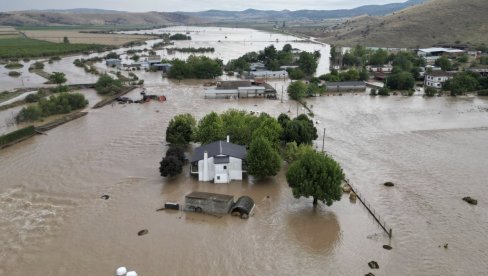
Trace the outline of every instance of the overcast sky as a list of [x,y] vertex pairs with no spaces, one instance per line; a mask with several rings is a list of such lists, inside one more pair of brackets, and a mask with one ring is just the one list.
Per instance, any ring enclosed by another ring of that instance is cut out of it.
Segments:
[[105,9],[127,11],[199,11],[211,9],[232,10],[242,10],[250,8],[259,9],[281,10],[286,9],[290,10],[307,9],[319,9],[323,10],[342,9],[347,9],[369,4],[383,4],[395,2],[407,2],[404,0],[304,0],[206,0],[0,0],[0,11],[14,11],[34,9],[61,9],[84,8],[90,8]]

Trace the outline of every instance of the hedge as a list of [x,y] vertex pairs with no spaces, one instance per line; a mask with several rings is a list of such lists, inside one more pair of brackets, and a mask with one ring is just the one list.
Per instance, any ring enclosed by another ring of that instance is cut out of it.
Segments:
[[29,126],[24,128],[23,128],[4,135],[0,136],[0,147],[2,147],[5,145],[20,139],[25,138],[31,136],[35,134],[35,127],[33,126]]

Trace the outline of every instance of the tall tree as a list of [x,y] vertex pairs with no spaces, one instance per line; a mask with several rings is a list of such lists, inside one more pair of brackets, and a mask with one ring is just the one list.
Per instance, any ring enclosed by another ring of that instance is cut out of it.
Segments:
[[256,177],[261,178],[271,176],[275,176],[279,171],[281,167],[281,160],[280,156],[277,151],[273,148],[272,144],[266,138],[258,136],[252,140],[246,159],[248,174]]
[[286,175],[287,181],[292,190],[294,197],[298,198],[302,196],[307,197],[313,197],[313,205],[316,206],[319,200],[325,203],[329,206],[332,205],[334,201],[340,200],[342,193],[341,184],[344,179],[344,175],[340,166],[335,160],[328,156],[317,152],[307,151],[302,157],[291,165]]
[[177,115],[171,120],[168,127],[166,131],[166,141],[171,144],[180,145],[184,145],[188,144],[192,141],[193,137],[196,127],[196,120],[192,115],[187,113],[188,114],[183,114]]
[[166,177],[170,177],[175,176],[181,173],[182,171],[182,163],[177,157],[173,156],[168,156],[163,158],[163,159],[160,163],[160,172],[161,176]]
[[207,144],[215,141],[222,140],[227,136],[224,131],[224,127],[223,122],[219,115],[215,112],[211,112],[204,117],[199,121],[197,129],[195,135],[195,141],[203,144]]
[[287,91],[288,94],[291,99],[295,100],[299,100],[306,96],[307,88],[307,84],[301,81],[295,81],[288,86]]
[[311,76],[315,73],[318,66],[318,64],[316,58],[313,53],[303,52],[301,52],[297,63],[302,71],[306,74]]

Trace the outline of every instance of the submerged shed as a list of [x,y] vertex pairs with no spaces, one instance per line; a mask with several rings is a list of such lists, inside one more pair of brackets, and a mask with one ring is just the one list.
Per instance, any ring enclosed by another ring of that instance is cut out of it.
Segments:
[[231,209],[231,214],[234,216],[239,216],[242,218],[246,219],[250,216],[255,205],[253,199],[247,196],[241,196],[233,206]]

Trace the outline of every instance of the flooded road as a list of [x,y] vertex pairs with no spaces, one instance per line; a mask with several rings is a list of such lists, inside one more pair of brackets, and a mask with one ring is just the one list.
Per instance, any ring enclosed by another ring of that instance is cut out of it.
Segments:
[[[189,112],[199,119],[210,111],[222,112],[230,108],[266,112],[275,116],[288,111],[295,117],[296,103],[285,98],[283,103],[279,100],[246,99],[240,100],[204,100],[203,81],[173,82],[151,73],[137,72],[146,82],[148,93],[166,95],[168,102],[109,106],[90,111],[88,115],[0,152],[0,275],[112,275],[116,267],[123,265],[143,275],[364,275],[372,271],[375,275],[485,275],[487,270],[488,189],[486,185],[488,157],[488,98],[471,97],[426,99],[421,97],[372,97],[364,95],[326,96],[307,99],[315,114],[320,135],[316,147],[321,149],[322,131],[326,127],[325,149],[341,163],[348,177],[393,229],[393,240],[389,239],[359,203],[351,203],[346,195],[331,207],[321,205],[314,210],[310,199],[294,199],[282,172],[276,177],[261,181],[250,179],[229,184],[199,183],[189,176],[188,170],[174,179],[160,178],[158,168],[166,149],[164,134],[167,124],[174,115]],[[256,214],[247,221],[230,216],[218,217],[178,212],[155,212],[167,201],[183,202],[185,195],[194,190],[250,196],[257,202]],[[460,200],[467,195],[478,198],[478,206],[472,206]],[[371,271],[366,263],[376,260],[381,269]],[[396,187],[386,188],[381,184],[386,181],[395,181]],[[271,82],[279,91],[287,82]],[[138,99],[140,91],[135,90],[127,96]],[[144,228],[150,232],[143,237],[136,234]],[[393,251],[383,250],[383,244],[391,244]],[[111,195],[108,200],[100,199],[103,194]]]

